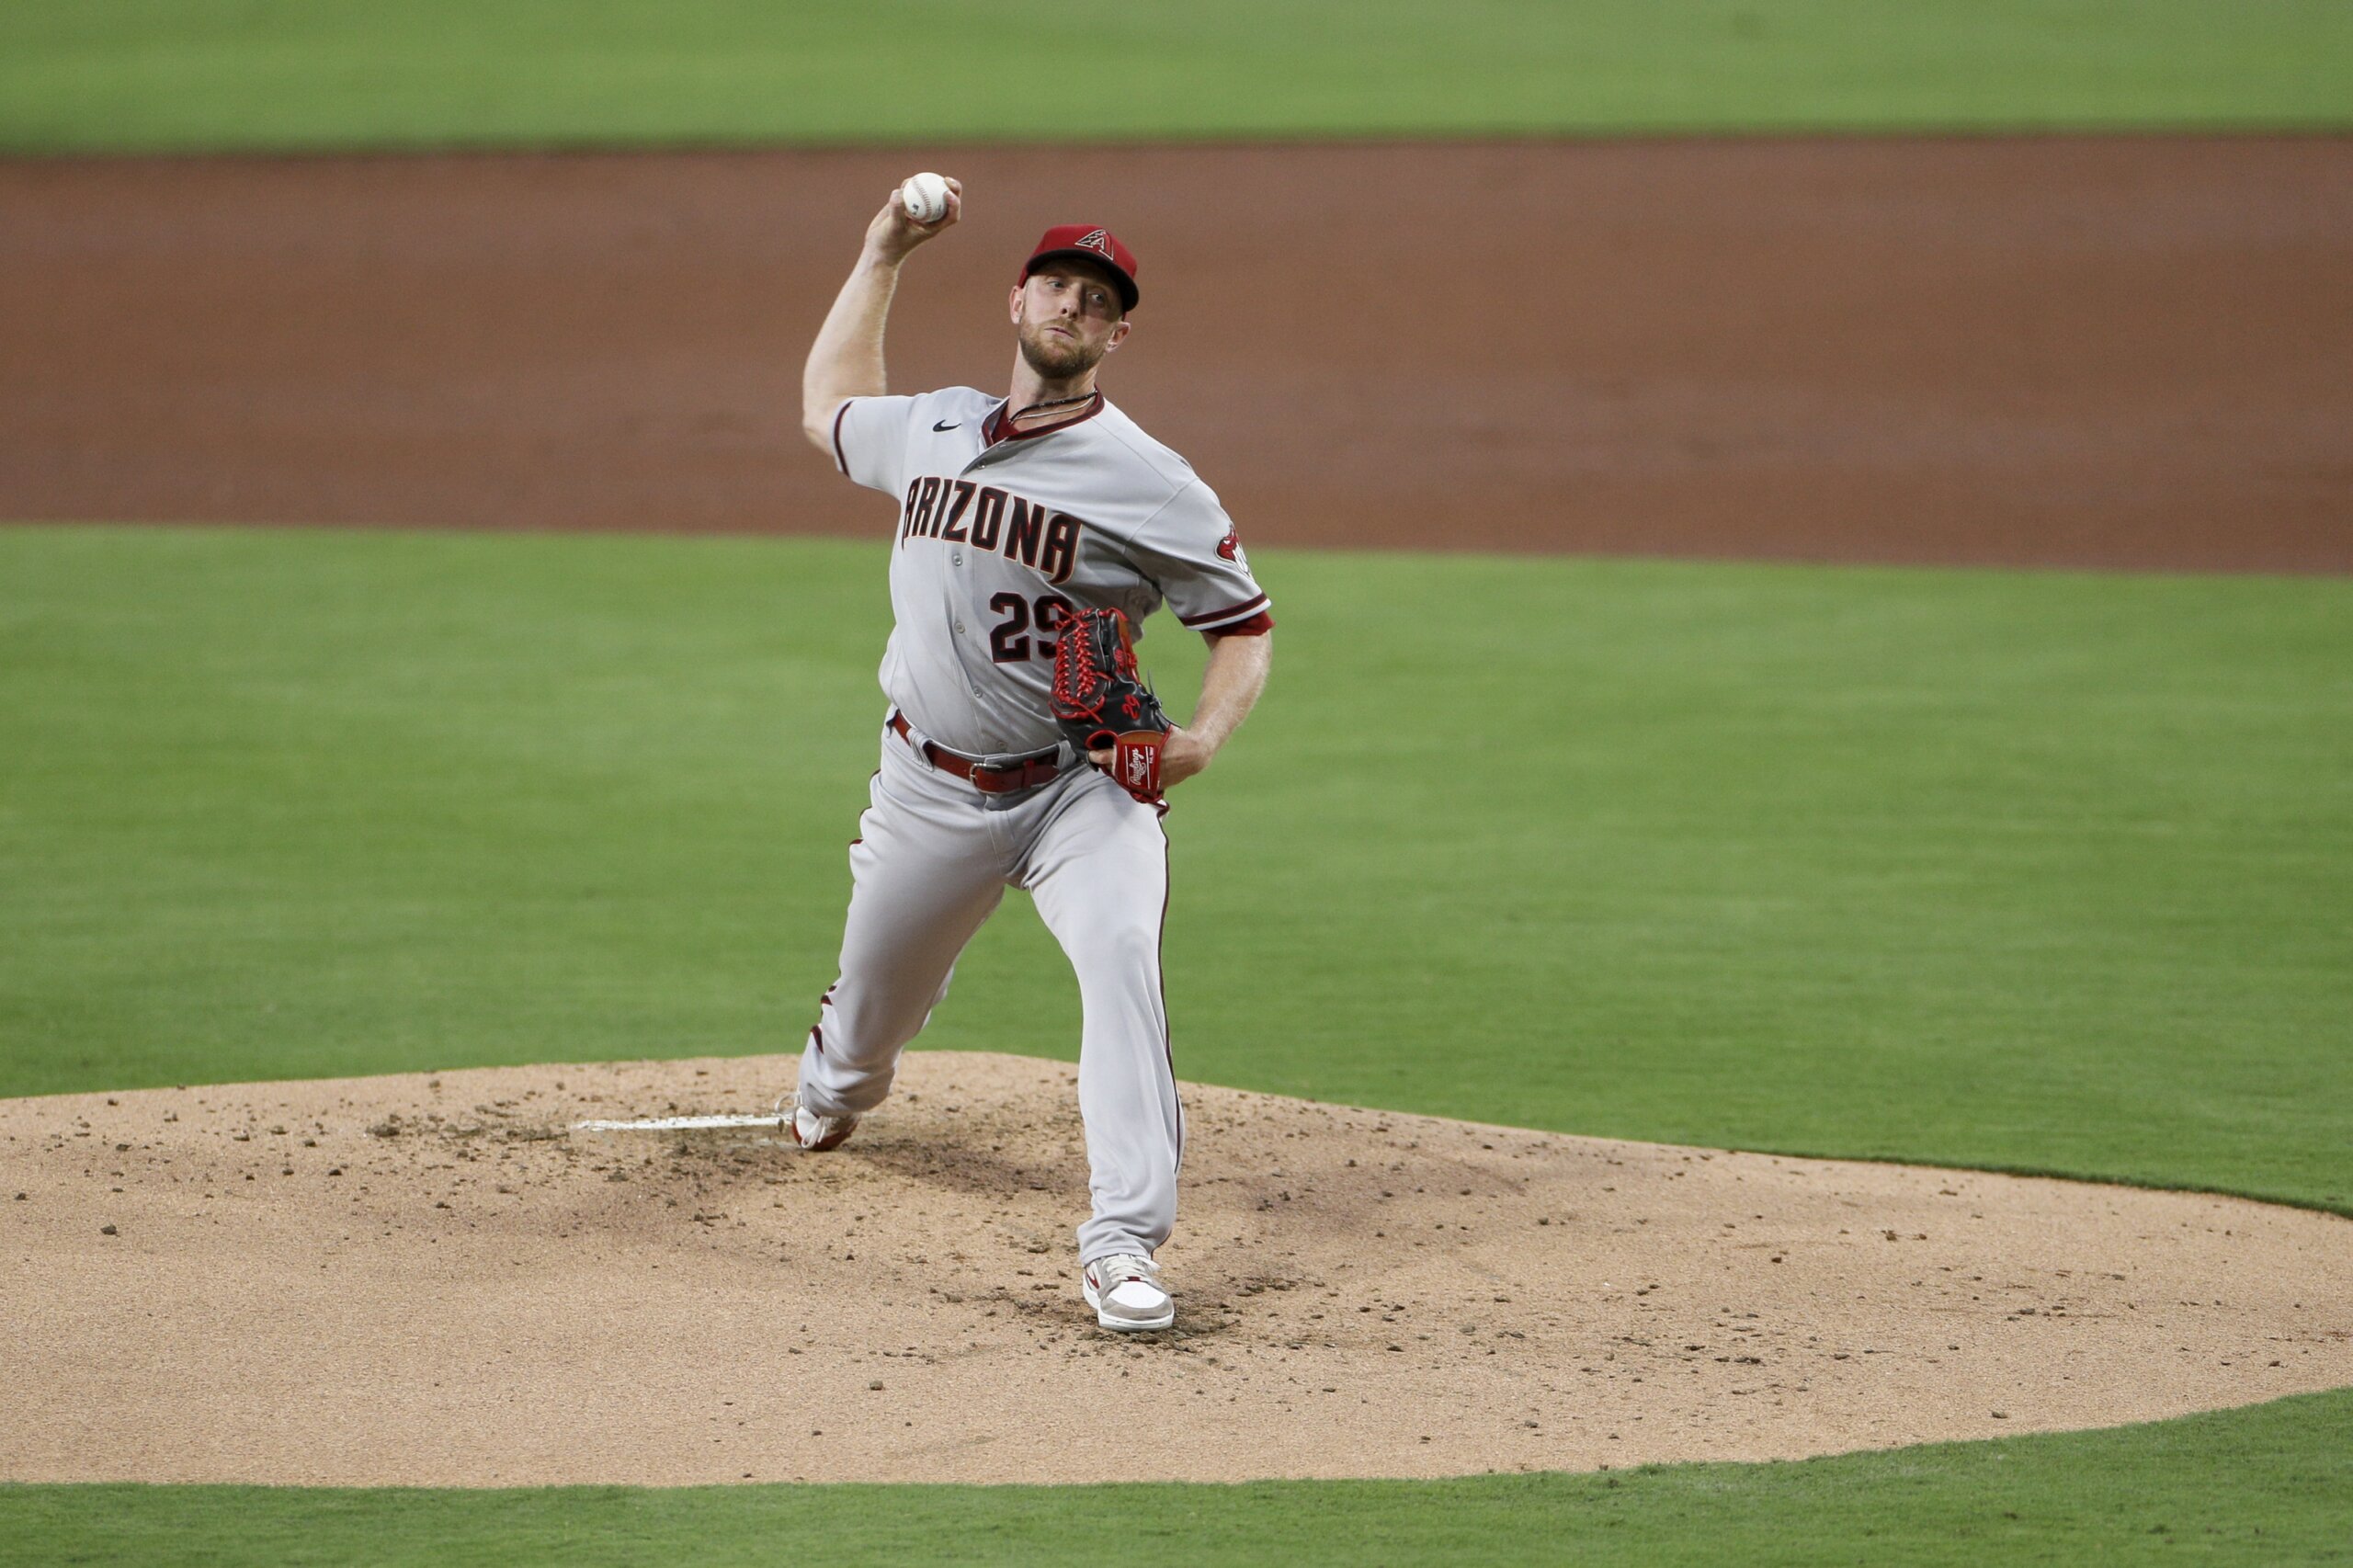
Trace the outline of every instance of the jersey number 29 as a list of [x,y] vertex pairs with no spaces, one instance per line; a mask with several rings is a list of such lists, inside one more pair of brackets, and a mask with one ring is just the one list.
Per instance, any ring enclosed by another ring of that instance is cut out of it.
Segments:
[[990,642],[993,663],[1024,662],[1032,657],[1033,644],[1029,632],[1033,627],[1040,635],[1039,648],[1051,655],[1051,639],[1059,631],[1064,618],[1074,607],[1060,595],[1048,594],[1038,597],[1034,602],[1034,616],[1031,602],[1014,593],[1003,592],[991,597],[990,608],[1006,617],[991,631]]

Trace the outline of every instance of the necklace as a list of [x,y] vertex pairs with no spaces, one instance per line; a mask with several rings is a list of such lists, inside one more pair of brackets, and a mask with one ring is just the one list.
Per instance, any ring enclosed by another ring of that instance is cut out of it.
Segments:
[[1091,391],[1087,393],[1034,403],[1011,415],[1010,420],[1017,422],[1041,411],[1080,403],[1091,402],[1099,394]]

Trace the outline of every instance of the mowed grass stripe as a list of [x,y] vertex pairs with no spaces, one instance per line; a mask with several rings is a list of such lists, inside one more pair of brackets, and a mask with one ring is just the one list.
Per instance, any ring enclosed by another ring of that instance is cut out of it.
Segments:
[[504,1491],[355,1491],[215,1487],[0,1486],[0,1564],[81,1562],[436,1565],[558,1562],[582,1568],[679,1560],[703,1564],[1099,1564],[1109,1559],[1227,1565],[1644,1564],[1648,1568],[1800,1568],[1837,1561],[1915,1568],[1935,1564],[2075,1564],[2155,1560],[2276,1565],[2345,1560],[2344,1506],[2353,1495],[2353,1393],[2337,1392],[2137,1427],[1919,1448],[1781,1464],[1650,1467],[1607,1474],[1485,1476],[1449,1481],[1051,1487],[844,1486]]
[[[1227,756],[1177,796],[1167,967],[1181,1073],[1245,1087],[1597,1134],[2057,1172],[2347,1206],[2353,965],[2353,584],[1267,552],[1281,627],[1270,693]],[[863,543],[25,528],[0,532],[0,1094],[795,1048],[834,966],[854,825],[876,746],[887,546]],[[925,1044],[1070,1057],[1076,1046],[1075,994],[1061,955],[1017,896],[982,934]],[[1180,712],[1195,689],[1200,643],[1162,621],[1143,646]]]
[[2353,14],[2336,0],[1943,0],[1902,6],[1862,0],[1465,0],[1440,9],[1406,0],[1264,5],[1228,0],[1101,9],[1079,22],[1040,0],[877,0],[862,6],[774,6],[753,0],[411,0],[395,7],[354,0],[114,0],[109,5],[0,6],[0,148],[38,152],[1015,141],[1222,139],[1756,131],[2207,128],[2329,129],[2353,122]]

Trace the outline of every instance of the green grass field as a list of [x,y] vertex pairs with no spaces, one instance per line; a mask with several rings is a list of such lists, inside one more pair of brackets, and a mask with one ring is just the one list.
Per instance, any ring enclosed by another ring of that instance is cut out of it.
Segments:
[[774,5],[756,0],[91,0],[74,6],[0,0],[0,148],[28,151],[1064,141],[2048,129],[2333,129],[2353,124],[2353,8],[2337,0],[1468,0],[1438,8],[1412,0],[1148,1],[1078,13],[1034,0],[876,0],[865,5]]
[[1834,1561],[1876,1564],[2317,1563],[2353,1561],[2343,1503],[2353,1494],[2353,1395],[2340,1392],[2143,1427],[1922,1448],[1786,1464],[1649,1467],[1610,1474],[1477,1477],[1448,1482],[1040,1488],[825,1486],[441,1493],[195,1487],[0,1488],[0,1566],[84,1562],[464,1565],[552,1561],[585,1568],[681,1561],[717,1568],[767,1563],[1104,1564],[1108,1562],[1228,1565],[1643,1564],[1649,1568],[1791,1568]]
[[[2347,1210],[2353,1141],[2353,583],[1262,552],[1283,626],[1270,695],[1226,760],[1179,793],[1168,968],[1181,1073],[1211,1082],[1594,1133],[2209,1186]],[[847,542],[13,528],[0,537],[0,1094],[508,1062],[789,1050],[827,979],[881,699],[870,675],[887,616],[878,547]],[[1204,1562],[1622,1562],[2353,1561],[2353,1392],[2154,1426],[1781,1465],[1395,1485],[456,1494],[0,1488],[0,1562],[752,1561],[815,1531],[837,1562],[1076,1562],[1091,1520]],[[928,1043],[1069,1056],[1076,1017],[1063,961],[1017,897],[983,935]],[[1144,646],[1166,689],[1190,692],[1198,647],[1162,632]]]
[[[1245,741],[1178,801],[1168,963],[1182,1072],[1241,1086],[1593,1133],[2200,1185],[2352,1211],[2353,986],[2353,584],[2325,580],[2135,577],[1267,552],[1279,608],[1279,674]],[[871,681],[888,612],[874,544],[20,528],[0,533],[0,1093],[795,1048],[831,968],[882,699]],[[1070,1056],[1076,1008],[1061,956],[1018,897],[984,935],[929,1043]],[[1161,629],[1144,645],[1172,694],[1194,689],[1200,642]]]

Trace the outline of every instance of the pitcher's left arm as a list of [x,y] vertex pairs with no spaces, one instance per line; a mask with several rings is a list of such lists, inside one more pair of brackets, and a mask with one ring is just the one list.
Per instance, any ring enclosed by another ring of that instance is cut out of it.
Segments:
[[[1262,692],[1270,673],[1272,631],[1250,634],[1204,634],[1211,649],[1200,694],[1189,724],[1173,728],[1161,752],[1161,780],[1164,790],[1204,770],[1249,714]],[[1108,768],[1114,754],[1109,749],[1090,753],[1090,760]]]

